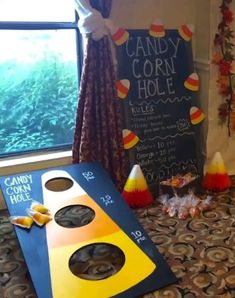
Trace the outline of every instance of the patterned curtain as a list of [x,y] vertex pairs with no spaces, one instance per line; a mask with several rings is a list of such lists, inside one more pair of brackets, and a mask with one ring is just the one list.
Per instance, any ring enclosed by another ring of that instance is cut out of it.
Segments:
[[[96,161],[100,161],[103,166],[107,170],[116,186],[121,191],[126,178],[125,165],[126,165],[122,137],[122,131],[121,108],[120,103],[117,97],[115,86],[115,74],[109,38],[106,36],[96,42],[93,38],[88,38],[85,51],[85,55],[82,73],[79,99],[78,104],[76,123],[73,148],[73,163]],[[112,0],[94,0],[89,2],[94,8],[100,11],[105,19],[109,16]]]

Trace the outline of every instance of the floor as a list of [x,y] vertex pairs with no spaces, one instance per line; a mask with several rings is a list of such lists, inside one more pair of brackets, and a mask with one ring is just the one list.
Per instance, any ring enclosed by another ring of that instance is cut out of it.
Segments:
[[[204,212],[197,218],[189,218],[185,220],[181,220],[176,217],[171,217],[162,213],[160,206],[156,201],[152,207],[135,210],[136,215],[150,237],[164,257],[179,280],[177,284],[172,285],[153,293],[146,294],[143,298],[171,298],[212,297],[231,298],[235,297],[235,180],[233,177],[233,187],[229,190],[222,193],[214,194],[213,200],[215,205],[213,210]],[[37,298],[16,237],[12,225],[9,223],[7,211],[0,211],[0,297],[7,298]],[[99,296],[96,298],[105,298]]]

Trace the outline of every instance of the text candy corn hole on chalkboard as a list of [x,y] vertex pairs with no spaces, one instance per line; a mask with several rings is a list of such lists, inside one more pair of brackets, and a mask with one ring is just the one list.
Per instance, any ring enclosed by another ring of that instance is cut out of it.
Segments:
[[136,219],[134,215],[115,188],[106,172],[102,168],[99,163],[89,163],[18,174],[14,176],[2,177],[0,182],[5,200],[11,216],[24,216],[32,201],[36,200],[47,207],[50,211],[51,220],[45,225],[41,227],[35,224],[30,229],[26,229],[16,226],[16,232],[36,291],[39,298],[64,297],[77,298],[94,297],[98,298],[117,297],[134,297],[158,289],[176,281],[176,278],[141,226]]

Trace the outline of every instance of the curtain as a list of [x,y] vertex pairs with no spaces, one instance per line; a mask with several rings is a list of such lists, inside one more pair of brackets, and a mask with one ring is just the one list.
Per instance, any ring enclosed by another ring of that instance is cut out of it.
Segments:
[[[93,38],[89,34],[85,47],[85,55],[83,65],[79,96],[73,147],[73,162],[76,163],[84,162],[99,161],[108,172],[120,192],[123,187],[126,176],[126,167],[125,154],[123,146],[122,133],[121,104],[117,96],[115,85],[116,79],[109,37],[106,31],[102,29],[104,32],[103,36],[99,40]],[[79,14],[82,23],[87,25],[86,17],[90,18],[91,15],[90,11],[96,12],[96,21],[99,17],[99,23],[103,22],[101,26],[104,26],[104,19],[109,16],[112,0],[100,0],[82,1],[75,2],[82,7],[85,17]],[[84,28],[83,32],[88,33],[98,29],[93,23],[88,29]],[[102,19],[97,15],[98,10],[102,15]],[[78,7],[78,13],[81,11]],[[88,7],[87,11],[84,6]]]

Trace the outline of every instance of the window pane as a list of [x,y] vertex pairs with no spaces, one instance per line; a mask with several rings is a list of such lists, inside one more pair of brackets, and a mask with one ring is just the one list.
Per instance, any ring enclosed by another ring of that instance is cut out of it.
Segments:
[[58,21],[64,22],[62,21],[74,22],[75,18],[74,0],[0,0],[0,21],[32,21],[37,22],[35,21],[49,22]]
[[0,40],[5,41],[1,43],[0,54],[0,155],[25,151],[61,146],[72,143],[77,103],[78,91],[78,79],[76,45],[76,34],[74,29],[69,30],[25,31],[0,31]]

